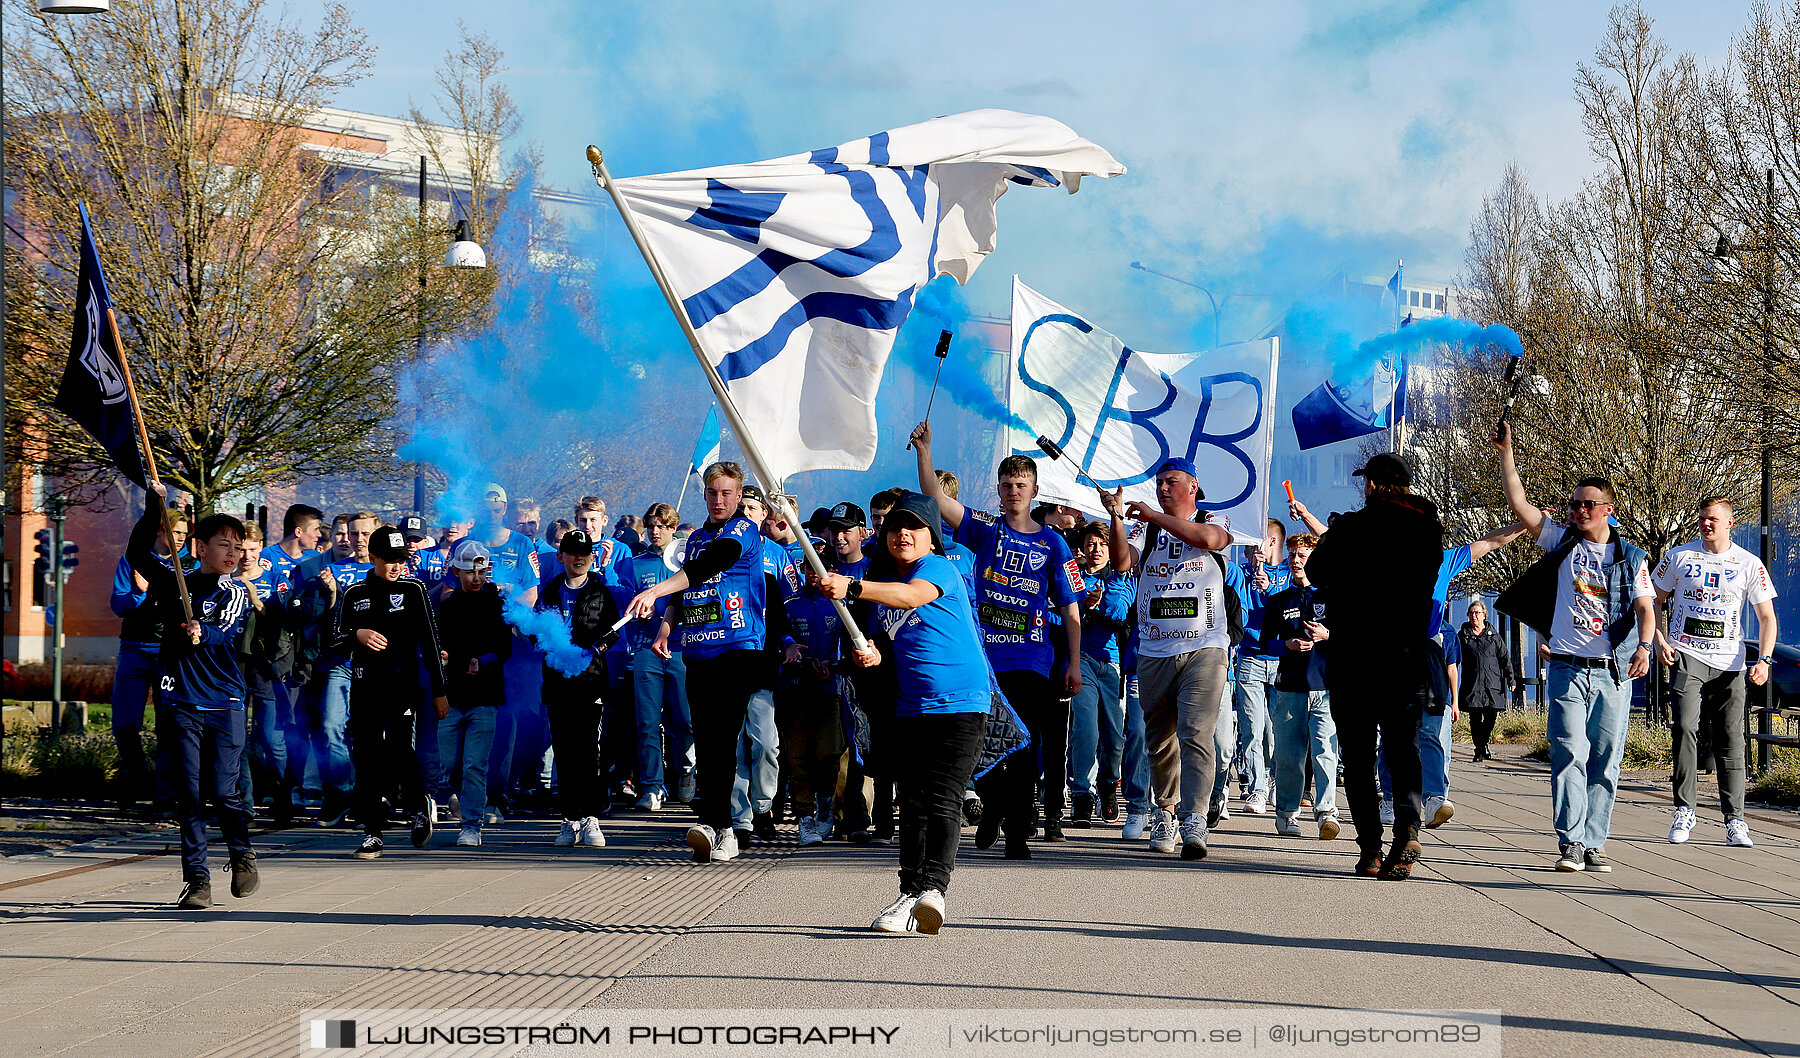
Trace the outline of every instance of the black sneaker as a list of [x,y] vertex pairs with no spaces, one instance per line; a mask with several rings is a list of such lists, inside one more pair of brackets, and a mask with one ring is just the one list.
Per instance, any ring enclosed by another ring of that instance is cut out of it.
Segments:
[[874,830],[870,828],[864,828],[846,834],[846,841],[853,844],[864,845],[872,844],[874,839]]
[[365,836],[358,848],[352,854],[354,858],[365,860],[372,860],[380,857],[383,850],[383,841],[381,836],[371,834]]
[[1086,794],[1078,794],[1073,797],[1072,802],[1071,818],[1069,824],[1070,828],[1085,829],[1092,825],[1094,806],[1094,799],[1092,795]]
[[1579,842],[1571,842],[1561,845],[1559,858],[1555,861],[1555,870],[1563,872],[1580,872],[1586,869],[1585,847]]
[[1043,833],[1045,841],[1058,842],[1066,840],[1060,819],[1052,818],[1047,818],[1044,823]]
[[1422,854],[1422,846],[1415,838],[1404,841],[1396,841],[1390,850],[1388,857],[1382,861],[1377,877],[1383,880],[1407,880]]
[[1354,873],[1359,876],[1375,878],[1379,877],[1382,867],[1383,855],[1381,849],[1377,848],[1371,851],[1363,851],[1354,868]]
[[980,823],[983,817],[983,803],[980,797],[965,797],[963,804],[964,825],[976,825]]
[[213,902],[209,879],[191,879],[186,882],[176,905],[179,910],[198,910],[210,908]]
[[735,839],[737,844],[740,848],[745,848],[752,844],[755,834],[751,829],[743,828],[734,828]]
[[1119,817],[1119,806],[1118,801],[1119,783],[1103,783],[1100,789],[1099,798],[1099,813],[1102,820],[1109,823],[1116,822]]
[[870,835],[869,843],[875,845],[891,845],[894,840],[895,832],[892,826],[877,826]]
[[1207,827],[1209,831],[1215,828],[1222,817],[1225,805],[1225,801],[1214,801],[1209,806],[1206,816]]
[[238,898],[247,897],[256,891],[261,883],[254,852],[247,852],[239,856],[231,857],[230,864],[232,879],[230,889],[232,896]]
[[1032,854],[1026,838],[1008,836],[1003,853],[1005,859],[1022,860],[1028,860],[1032,858]]
[[410,837],[415,848],[423,848],[429,841],[433,833],[434,826],[432,817],[433,813],[421,812],[414,814],[411,819]]
[[984,850],[993,846],[998,839],[1000,833],[1002,821],[998,812],[984,813],[978,816],[979,821],[974,843],[976,849]]
[[1585,870],[1601,873],[1608,873],[1612,872],[1612,866],[1599,849],[1584,849],[1583,855]]
[[753,816],[753,831],[756,838],[764,842],[775,842],[778,837],[775,820],[772,813],[760,813]]

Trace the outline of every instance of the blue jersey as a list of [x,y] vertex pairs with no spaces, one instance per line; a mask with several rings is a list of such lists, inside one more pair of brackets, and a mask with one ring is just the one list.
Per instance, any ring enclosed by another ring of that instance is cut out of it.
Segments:
[[1285,564],[1264,564],[1263,568],[1269,577],[1269,588],[1265,591],[1258,591],[1254,585],[1255,578],[1253,567],[1247,562],[1239,566],[1244,582],[1242,601],[1244,608],[1244,631],[1237,652],[1239,656],[1270,658],[1278,655],[1266,653],[1260,644],[1267,598],[1284,591],[1292,586],[1291,572]]
[[488,544],[482,540],[490,555],[490,578],[508,596],[540,587],[541,576],[538,553],[531,538],[509,529],[500,544]]
[[1050,673],[1055,652],[1048,635],[1048,618],[1053,610],[1077,602],[1087,588],[1065,539],[1053,529],[1041,526],[1034,534],[1015,532],[996,516],[968,508],[955,538],[974,552],[977,577],[974,611],[980,625],[988,658],[997,672],[1023,670]]
[[258,558],[262,569],[274,579],[277,593],[286,595],[294,585],[293,571],[312,553],[303,550],[299,559],[289,557],[278,543],[263,548]]
[[789,640],[801,646],[807,659],[835,664],[839,657],[839,639],[841,631],[841,622],[834,602],[809,589],[787,600],[785,604]]
[[1098,574],[1087,574],[1090,593],[1097,579],[1102,586],[1102,594],[1097,606],[1087,609],[1084,595],[1081,628],[1081,653],[1118,665],[1121,661],[1121,642],[1128,626],[1132,625],[1131,612],[1136,600],[1137,577],[1103,569]]
[[961,544],[954,541],[949,533],[945,533],[945,557],[963,578],[969,599],[975,597],[976,566],[974,553]]
[[151,550],[159,519],[148,512],[134,527],[126,549],[130,567],[151,585],[151,604],[162,609],[164,634],[155,684],[159,702],[180,703],[202,709],[243,709],[243,677],[238,651],[251,605],[249,588],[232,577],[195,572],[185,575],[193,614],[201,629],[200,643],[194,644],[184,630],[175,571]]
[[420,581],[427,589],[428,593],[433,592],[451,576],[445,552],[439,548],[420,549],[408,556],[408,575]]
[[353,560],[339,562],[332,562],[326,568],[335,582],[340,596],[351,587],[362,582],[372,569],[372,564]]
[[988,712],[991,702],[990,671],[981,649],[982,636],[973,619],[965,594],[966,588],[959,574],[945,556],[934,554],[923,556],[899,577],[908,582],[926,581],[938,588],[937,598],[915,610],[873,605],[874,617],[893,644],[898,690],[895,712],[897,716]]
[[[615,597],[619,599],[621,608],[631,597],[660,583],[679,571],[679,566],[671,566],[660,553],[631,556],[621,567],[626,578],[619,592]],[[621,631],[620,648],[632,652],[649,647],[654,641],[660,616],[660,610],[647,619],[630,621]],[[667,606],[666,598],[661,605]]]
[[775,541],[764,538],[762,547],[765,574],[775,578],[778,587],[779,597],[776,604],[783,604],[801,593],[803,582],[787,548]]
[[681,595],[682,651],[686,657],[709,658],[731,650],[761,650],[764,646],[766,593],[764,540],[754,523],[743,517],[734,517],[718,527],[702,526],[689,534],[684,552],[684,563],[693,561],[715,540],[733,540],[741,546],[741,553],[731,566],[702,584],[689,586]]
[[1427,632],[1428,637],[1436,638],[1444,629],[1446,607],[1451,581],[1463,572],[1471,568],[1473,560],[1470,546],[1466,544],[1444,550],[1432,596],[1433,604]]

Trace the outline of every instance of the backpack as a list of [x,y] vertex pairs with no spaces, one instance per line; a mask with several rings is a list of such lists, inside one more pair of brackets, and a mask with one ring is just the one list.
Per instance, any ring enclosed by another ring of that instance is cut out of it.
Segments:
[[[1210,555],[1218,565],[1225,595],[1228,637],[1231,648],[1235,650],[1244,637],[1247,614],[1242,599],[1230,582],[1228,566],[1223,555],[1217,551],[1209,551]],[[1144,544],[1140,552],[1140,558],[1155,549],[1160,530],[1156,525],[1149,525]]]

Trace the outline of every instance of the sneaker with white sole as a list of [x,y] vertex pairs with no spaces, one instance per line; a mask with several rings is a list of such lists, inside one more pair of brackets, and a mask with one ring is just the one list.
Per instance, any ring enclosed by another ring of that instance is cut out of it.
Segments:
[[941,891],[934,889],[927,889],[917,897],[912,909],[914,929],[921,934],[936,935],[940,930],[945,918],[945,897]]
[[1674,809],[1671,828],[1668,837],[1669,843],[1684,844],[1690,839],[1691,835],[1697,824],[1697,816],[1693,809],[1686,807],[1678,807]]
[[1385,826],[1392,826],[1395,822],[1395,809],[1393,800],[1383,800],[1380,804],[1379,817],[1381,824]]
[[460,847],[479,847],[482,843],[481,828],[477,826],[464,824],[460,829],[455,844]]
[[1192,813],[1183,820],[1180,827],[1181,847],[1181,858],[1185,860],[1195,860],[1204,859],[1207,854],[1206,842],[1208,831],[1204,814]]
[[691,849],[694,862],[705,863],[710,861],[712,848],[718,836],[712,827],[702,824],[696,824],[688,829],[684,838]]
[[1726,842],[1728,846],[1746,848],[1753,848],[1754,844],[1746,821],[1740,818],[1726,821]]
[[1290,837],[1298,837],[1302,833],[1296,815],[1285,813],[1278,813],[1275,825],[1276,832],[1279,836]]
[[553,843],[555,847],[571,847],[575,845],[581,826],[580,820],[564,820],[558,833]]
[[1133,812],[1127,812],[1121,833],[1121,837],[1125,840],[1132,841],[1143,839],[1149,824],[1149,818],[1147,813]]
[[[1244,811],[1251,814],[1259,815],[1268,814],[1270,810],[1268,803],[1264,800],[1247,800],[1244,806]],[[1222,811],[1220,818],[1228,818]]]
[[384,847],[382,837],[371,834],[365,836],[358,848],[352,854],[354,858],[372,860],[380,857]]
[[1319,814],[1316,819],[1319,830],[1319,840],[1334,840],[1342,830],[1336,811],[1328,811]]
[[903,893],[891,904],[875,918],[871,925],[873,931],[888,933],[905,933],[913,931],[913,909],[919,897]]
[[1177,825],[1173,812],[1168,810],[1159,810],[1149,832],[1149,847],[1151,851],[1167,854],[1175,853],[1177,841]]
[[1555,869],[1564,872],[1580,872],[1586,870],[1585,846],[1578,842],[1564,843],[1560,848],[1560,854],[1555,863]]
[[649,791],[639,797],[634,806],[639,810],[653,812],[660,810],[663,804],[664,794],[656,791]]
[[797,825],[798,845],[804,847],[820,843],[824,840],[819,834],[815,817],[800,817]]
[[711,862],[724,862],[737,858],[740,851],[740,844],[736,831],[729,829],[725,829],[718,832],[711,849],[710,858]]
[[1455,807],[1447,798],[1433,795],[1424,799],[1421,816],[1424,821],[1423,825],[1429,829],[1438,827],[1449,821],[1453,816]]
[[604,847],[606,843],[605,837],[600,826],[600,821],[597,817],[589,816],[581,819],[575,844],[584,847]]

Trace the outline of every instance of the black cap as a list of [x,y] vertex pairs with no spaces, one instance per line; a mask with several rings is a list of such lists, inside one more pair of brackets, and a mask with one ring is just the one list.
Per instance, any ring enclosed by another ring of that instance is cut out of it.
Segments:
[[1392,453],[1382,453],[1374,456],[1362,467],[1353,472],[1353,476],[1363,476],[1373,484],[1387,486],[1410,487],[1412,480],[1412,472],[1405,462],[1398,456]]
[[832,512],[828,507],[820,507],[815,509],[807,519],[802,523],[803,527],[815,532],[825,532]]
[[563,534],[559,541],[558,552],[578,556],[592,554],[594,549],[593,542],[590,536],[582,529],[570,529]]
[[896,526],[896,516],[916,521],[930,532],[933,550],[936,554],[944,554],[946,550],[942,534],[942,520],[941,509],[936,499],[917,492],[901,491],[896,499],[895,506],[889,510],[884,519],[884,532]]
[[745,484],[740,491],[743,499],[752,500],[767,506],[767,499],[762,489],[754,484]]
[[407,541],[426,539],[429,535],[425,528],[423,519],[416,515],[407,515],[400,520],[399,528]]
[[834,531],[840,528],[867,528],[867,522],[864,510],[854,503],[843,502],[836,505],[828,511],[827,527]]
[[400,530],[392,526],[382,526],[372,535],[368,547],[370,554],[387,561],[401,561],[410,556],[405,539]]

